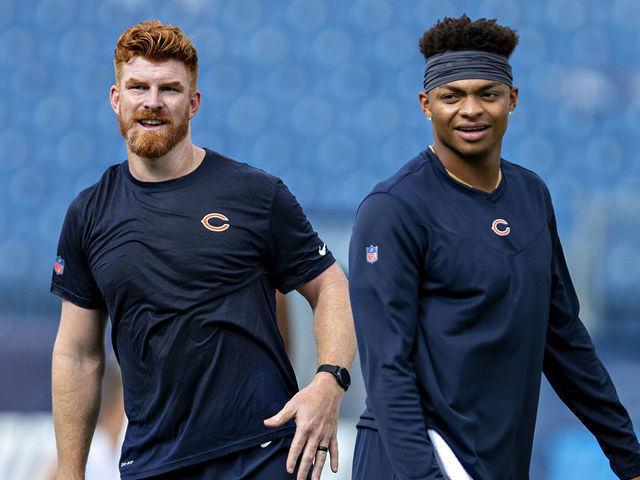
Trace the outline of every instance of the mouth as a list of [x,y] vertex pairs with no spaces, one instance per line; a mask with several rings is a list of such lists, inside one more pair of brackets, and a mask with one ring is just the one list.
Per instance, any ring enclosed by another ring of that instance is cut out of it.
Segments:
[[478,140],[484,137],[488,132],[490,128],[488,125],[464,125],[453,128],[458,132],[460,137],[467,141],[473,142]]
[[157,129],[167,124],[165,121],[157,119],[140,119],[136,121],[136,122],[144,128],[146,129],[150,129],[152,130]]

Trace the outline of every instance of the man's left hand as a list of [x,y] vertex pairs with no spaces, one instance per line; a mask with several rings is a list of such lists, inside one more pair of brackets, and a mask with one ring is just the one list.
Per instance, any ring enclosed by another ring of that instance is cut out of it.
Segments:
[[334,473],[338,471],[338,453],[337,428],[339,408],[344,392],[330,373],[319,372],[307,387],[301,390],[274,416],[264,421],[265,425],[269,427],[280,427],[293,418],[296,424],[296,431],[289,452],[286,464],[286,468],[289,473],[293,473],[297,462],[300,456],[297,480],[306,480],[308,472],[313,467],[312,480],[319,480],[327,455],[327,451],[318,450],[318,447],[327,447],[330,455],[331,468]]

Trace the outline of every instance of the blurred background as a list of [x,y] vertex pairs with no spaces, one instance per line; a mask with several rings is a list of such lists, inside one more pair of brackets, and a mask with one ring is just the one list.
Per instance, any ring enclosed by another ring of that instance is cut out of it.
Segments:
[[[554,199],[560,234],[581,300],[582,316],[636,426],[640,426],[640,352],[640,154],[637,149],[640,111],[640,3],[635,0],[543,0],[536,2],[509,0],[226,0],[145,1],[141,0],[0,0],[0,331],[0,479],[43,479],[55,451],[50,411],[50,357],[59,314],[59,299],[48,293],[59,231],[67,206],[79,191],[97,181],[106,167],[125,160],[125,149],[107,95],[113,80],[112,54],[121,31],[133,24],[152,17],[178,25],[191,37],[199,52],[202,107],[192,124],[194,142],[264,169],[284,179],[346,271],[350,230],[357,205],[375,183],[391,174],[431,142],[431,131],[417,103],[425,65],[417,46],[421,34],[443,16],[489,17],[517,29],[521,42],[512,57],[515,82],[521,93],[504,142],[503,156],[536,171],[547,183]],[[597,444],[544,383],[531,470],[533,480],[615,479]],[[313,376],[315,348],[311,337],[311,312],[297,294],[287,296],[291,317],[291,355],[302,386]],[[354,385],[344,398],[341,431],[341,473],[327,478],[349,479],[355,422],[363,407],[364,391],[356,359],[353,371]]]

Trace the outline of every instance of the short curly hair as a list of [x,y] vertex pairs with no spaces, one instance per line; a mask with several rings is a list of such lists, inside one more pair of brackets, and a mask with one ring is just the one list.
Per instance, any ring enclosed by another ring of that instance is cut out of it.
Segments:
[[130,27],[121,34],[114,53],[114,65],[117,84],[120,80],[123,66],[135,56],[140,56],[151,61],[160,61],[174,59],[181,61],[185,64],[187,71],[191,88],[195,90],[198,76],[198,58],[196,49],[190,40],[179,27],[167,23],[166,25],[157,20],[148,20]]
[[461,17],[457,18],[446,17],[439,21],[430,29],[424,33],[419,42],[419,47],[426,60],[436,54],[449,50],[481,50],[496,53],[509,57],[517,46],[519,38],[515,30],[496,24],[497,20],[483,18],[473,21],[464,13]]

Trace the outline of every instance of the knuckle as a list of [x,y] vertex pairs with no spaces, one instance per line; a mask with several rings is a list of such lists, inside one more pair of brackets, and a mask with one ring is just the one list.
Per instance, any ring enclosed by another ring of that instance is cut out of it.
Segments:
[[313,431],[314,429],[313,424],[309,423],[305,423],[301,425],[300,428],[303,433],[307,434]]

